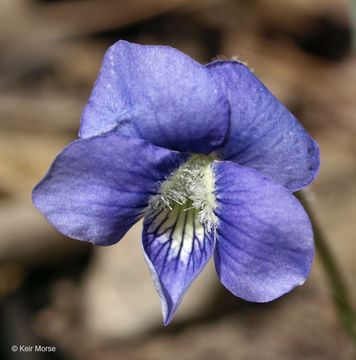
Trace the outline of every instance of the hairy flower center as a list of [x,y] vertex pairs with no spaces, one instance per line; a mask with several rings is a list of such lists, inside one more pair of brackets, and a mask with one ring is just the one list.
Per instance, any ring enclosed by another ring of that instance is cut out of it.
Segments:
[[214,212],[216,206],[216,202],[214,194],[214,179],[213,172],[210,166],[214,159],[212,156],[200,155],[194,155],[185,163],[178,168],[167,180],[162,183],[159,194],[154,196],[149,203],[150,207],[155,209],[162,208],[167,208],[173,211],[177,205],[186,212],[192,209],[196,210],[198,214],[196,218],[199,223],[206,226],[207,230],[210,231],[217,226],[217,218]]

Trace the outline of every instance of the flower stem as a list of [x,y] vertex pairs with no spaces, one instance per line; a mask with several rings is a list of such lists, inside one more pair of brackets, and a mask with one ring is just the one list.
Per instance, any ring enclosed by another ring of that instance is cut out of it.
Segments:
[[356,314],[353,308],[346,288],[342,276],[331,251],[328,246],[324,236],[319,226],[308,202],[303,192],[298,192],[296,195],[304,207],[308,214],[312,224],[314,232],[315,248],[321,260],[330,282],[331,289],[335,304],[343,324],[344,329],[356,344]]

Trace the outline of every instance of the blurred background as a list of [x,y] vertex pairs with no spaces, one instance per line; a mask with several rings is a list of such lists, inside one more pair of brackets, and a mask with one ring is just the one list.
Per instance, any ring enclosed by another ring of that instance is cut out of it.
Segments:
[[[329,283],[317,254],[311,275],[306,284],[272,303],[252,304],[233,297],[220,284],[211,264],[192,286],[172,323],[165,329],[162,324],[159,300],[143,259],[140,242],[140,224],[134,227],[119,244],[106,248],[98,248],[66,238],[53,229],[31,203],[30,195],[33,187],[44,175],[57,153],[77,136],[81,111],[87,101],[107,47],[119,39],[146,44],[164,44],[176,47],[202,63],[234,57],[248,64],[255,73],[298,118],[320,145],[322,162],[320,175],[306,192],[310,205],[343,274],[354,305],[356,297],[356,56],[352,49],[351,1],[341,0],[136,0],[0,0],[0,359],[7,359],[142,360],[173,359],[185,360],[324,359],[353,359],[354,354],[351,342],[345,333],[332,299]],[[10,351],[12,345],[55,345],[55,353],[16,353]]]

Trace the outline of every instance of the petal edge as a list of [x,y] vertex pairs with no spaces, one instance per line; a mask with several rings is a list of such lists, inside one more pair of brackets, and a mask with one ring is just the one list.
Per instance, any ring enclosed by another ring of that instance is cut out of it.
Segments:
[[227,131],[228,123],[228,106],[226,97],[219,92],[219,88],[214,78],[206,68],[176,49],[166,46],[157,46],[132,44],[126,41],[119,41],[110,47],[105,55],[99,76],[95,84],[87,105],[83,110],[79,137],[85,138],[113,131],[122,135],[126,135],[144,139],[158,146],[185,152],[210,153],[223,142]]
[[310,272],[314,253],[312,228],[307,215],[298,200],[282,186],[262,176],[254,170],[227,162],[214,162],[214,169],[216,176],[216,197],[218,205],[215,213],[219,219],[216,248],[214,255],[217,273],[223,285],[235,295],[248,301],[259,302],[267,302],[281,296],[304,282]]
[[214,240],[212,234],[208,234],[203,226],[196,222],[196,217],[195,210],[191,210],[185,211],[184,207],[177,205],[172,210],[155,210],[149,216],[145,218],[142,239],[145,258],[161,301],[164,325],[167,325],[172,319],[187,290],[209,261],[212,255],[214,247]]
[[[32,195],[33,202],[55,228],[67,236],[83,241],[90,241],[97,245],[109,245],[118,242],[131,226],[142,217],[150,197],[155,194],[161,182],[174,171],[187,159],[186,155],[157,147],[145,141],[113,134],[86,139],[76,140],[65,148],[56,158],[45,176],[34,189]],[[138,150],[143,156],[137,157]]]
[[286,187],[293,192],[302,189],[311,183],[319,173],[320,163],[320,151],[317,143],[312,139],[299,122],[274,96],[245,65],[232,61],[217,61],[206,65],[219,83],[229,100],[230,108],[230,122],[229,137],[222,147],[217,151],[219,158],[230,161],[255,169],[265,176]]

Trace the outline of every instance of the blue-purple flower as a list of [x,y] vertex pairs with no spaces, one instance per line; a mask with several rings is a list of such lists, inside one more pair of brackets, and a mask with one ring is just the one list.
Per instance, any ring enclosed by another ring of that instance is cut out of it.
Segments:
[[58,155],[46,175],[33,191],[33,200],[36,206],[59,231],[70,237],[98,245],[110,245],[119,241],[133,224],[144,216],[142,239],[144,255],[161,300],[165,325],[170,322],[187,289],[213,256],[218,276],[223,285],[235,295],[248,301],[263,302],[273,300],[304,282],[310,272],[313,255],[313,235],[311,225],[304,210],[292,193],[307,186],[317,175],[320,163],[318,146],[295,118],[270,92],[245,65],[234,61],[216,61],[204,67],[176,49],[162,46],[142,46],[120,41],[110,48],[105,55],[100,73],[82,116],[79,139],[68,146]]

